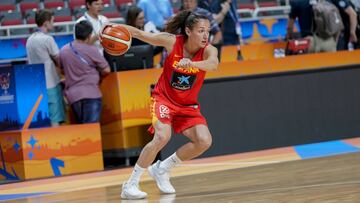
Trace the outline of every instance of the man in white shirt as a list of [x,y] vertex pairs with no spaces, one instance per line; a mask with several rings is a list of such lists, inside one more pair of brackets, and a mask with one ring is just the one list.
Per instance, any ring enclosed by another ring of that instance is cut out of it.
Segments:
[[38,30],[30,36],[27,40],[26,46],[28,61],[29,64],[44,64],[45,72],[46,84],[48,97],[49,113],[50,119],[53,126],[58,126],[60,123],[65,121],[65,114],[63,96],[60,84],[60,78],[56,68],[58,65],[58,61],[59,49],[53,37],[47,33],[53,28],[54,15],[52,11],[45,9],[43,10],[37,10],[35,17],[35,21],[38,26]]
[[108,18],[102,15],[100,15],[100,13],[103,9],[103,1],[101,0],[85,0],[86,4],[87,12],[83,13],[85,14],[78,19],[77,19],[76,23],[78,23],[83,20],[89,21],[93,28],[93,33],[91,37],[91,41],[90,42],[94,44],[98,49],[101,54],[103,54],[103,48],[100,44],[99,37],[99,32],[102,26],[105,24],[109,23],[109,22]]

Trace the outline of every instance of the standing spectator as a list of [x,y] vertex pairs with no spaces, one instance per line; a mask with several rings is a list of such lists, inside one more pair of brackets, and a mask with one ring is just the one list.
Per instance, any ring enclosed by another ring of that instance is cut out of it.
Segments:
[[211,29],[210,34],[213,36],[210,36],[211,40],[211,44],[215,45],[221,43],[222,38],[222,34],[220,28],[218,24],[214,18],[211,12],[205,9],[198,7],[198,5],[197,0],[182,0],[182,3],[183,9],[192,11],[193,12],[197,14],[206,16],[209,20],[211,25]]
[[60,78],[57,70],[59,49],[53,37],[48,34],[49,30],[53,29],[53,24],[54,18],[53,13],[49,10],[38,10],[35,15],[35,21],[38,27],[37,32],[33,33],[27,40],[26,47],[28,59],[28,64],[37,64],[41,63],[44,64],[47,92],[48,96],[49,114],[52,126],[58,126],[60,123],[65,121],[65,115],[64,104],[60,82]]
[[100,44],[99,39],[99,32],[102,26],[105,24],[109,23],[109,22],[108,18],[102,15],[100,15],[100,13],[103,9],[103,1],[101,0],[85,0],[87,12],[83,13],[85,14],[79,18],[76,22],[77,23],[84,20],[88,21],[92,26],[93,28],[93,32],[90,41],[91,44],[95,44],[101,54],[103,54],[103,48]]
[[170,0],[140,0],[137,4],[137,6],[141,8],[144,12],[145,17],[145,21],[148,22],[150,21],[154,23],[157,28],[157,29],[162,30],[164,29],[165,22],[173,15],[173,12],[172,7],[169,1]]
[[[241,29],[239,19],[237,13],[237,5],[236,0],[212,0],[211,5],[211,12],[216,14],[217,15],[224,16],[222,21],[223,43],[225,45],[238,45],[240,44],[241,36]],[[223,8],[223,7],[228,4],[224,3],[226,2],[229,4],[230,8],[229,8],[228,12],[224,13]]]
[[101,93],[99,87],[100,76],[99,73],[104,76],[111,71],[108,64],[104,57],[99,53],[96,47],[91,44],[92,34],[93,30],[92,26],[89,22],[84,20],[75,25],[75,35],[76,39],[63,47],[60,52],[60,62],[65,74],[65,94],[75,114],[76,119],[78,123],[90,123],[99,122],[102,104],[101,97]]
[[299,23],[300,29],[300,33],[302,38],[309,37],[313,36],[312,35],[313,13],[312,9],[312,5],[310,4],[310,0],[291,0],[290,3],[291,8],[288,21],[286,38],[290,39],[293,38],[293,33],[295,21],[297,18]]
[[338,8],[343,21],[344,27],[344,29],[340,36],[337,49],[340,50],[347,50],[348,48],[349,43],[356,44],[358,40],[356,34],[356,27],[358,23],[357,18],[357,14],[354,9],[355,8],[353,4],[348,0],[331,0],[332,3]]
[[205,9],[198,7],[198,3],[197,0],[182,0],[182,9],[189,10],[197,14],[206,16],[209,19],[211,27],[210,36],[210,43],[215,46],[218,50],[218,56],[220,62],[221,51],[222,39],[222,33],[219,26],[217,22],[214,18],[212,13],[209,11]]
[[[231,0],[227,0],[221,3],[221,11],[218,13],[213,13],[213,18],[219,23],[217,24],[221,24],[223,21],[230,8]],[[202,0],[197,2],[199,7],[207,10],[211,12],[211,8],[212,0]]]
[[301,38],[306,38],[310,40],[309,52],[336,52],[336,46],[337,42],[336,41],[338,37],[337,35],[324,38],[319,36],[312,31],[315,29],[313,9],[313,4],[317,2],[310,0],[290,0],[291,9],[287,26],[287,30],[286,39],[290,39],[294,38],[293,33],[295,21],[297,18],[299,23],[300,28],[300,32]]

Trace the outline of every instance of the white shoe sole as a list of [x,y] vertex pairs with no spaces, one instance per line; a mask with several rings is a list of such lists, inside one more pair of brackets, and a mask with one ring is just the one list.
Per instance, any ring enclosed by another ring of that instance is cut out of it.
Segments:
[[162,193],[167,194],[173,194],[177,191],[173,190],[175,191],[167,191],[163,190],[159,184],[158,183],[156,176],[152,170],[152,166],[151,166],[149,167],[148,168],[148,172],[150,176],[154,179],[158,187]]
[[122,192],[121,195],[121,199],[135,200],[140,199],[144,199],[148,196],[147,195],[141,196],[135,196],[127,195],[127,194]]

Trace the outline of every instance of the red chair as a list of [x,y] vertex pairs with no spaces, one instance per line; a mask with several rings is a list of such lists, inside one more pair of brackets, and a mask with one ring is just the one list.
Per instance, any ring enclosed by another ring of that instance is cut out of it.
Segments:
[[255,9],[254,1],[252,0],[241,0],[239,1],[239,0],[237,1],[238,7],[238,9]]
[[32,10],[27,10],[24,15],[26,20],[27,24],[35,24],[35,15],[36,11]]
[[103,0],[103,4],[106,5],[104,4],[109,4],[110,6],[111,2],[110,0]]
[[20,9],[23,13],[24,12],[27,10],[33,9],[37,9],[41,8],[39,6],[39,1],[37,0],[23,0],[20,4]]
[[45,0],[44,3],[44,7],[47,8],[51,9],[52,8],[65,7],[64,1],[60,0]]
[[0,5],[0,12],[3,11],[11,11],[9,10],[13,11],[16,10],[16,0],[1,0]]
[[120,7],[121,6],[124,4],[132,4],[135,2],[132,0],[116,0],[115,2],[116,6]]
[[87,10],[86,7],[77,7],[79,8],[74,8],[73,13],[73,17],[74,15],[75,19],[77,19],[84,15],[84,14]]
[[74,10],[74,8],[83,6],[87,6],[85,4],[85,0],[69,0],[69,8],[72,10]]
[[2,26],[19,25],[23,24],[23,21],[21,13],[16,11],[12,11],[14,12],[8,12],[4,13],[3,12],[4,16],[1,23]]
[[66,22],[74,20],[72,18],[72,16],[69,8],[62,8],[60,9],[53,9],[54,15],[54,22]]
[[103,12],[102,10],[102,15],[106,16],[108,18],[117,18],[121,17],[121,14],[120,13],[115,6],[107,6],[109,7],[104,7]]
[[273,7],[278,6],[278,4],[276,0],[258,0],[258,6],[261,7]]

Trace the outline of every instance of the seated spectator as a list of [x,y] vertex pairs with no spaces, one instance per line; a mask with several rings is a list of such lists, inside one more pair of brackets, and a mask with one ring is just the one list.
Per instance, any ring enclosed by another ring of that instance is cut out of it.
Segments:
[[95,44],[101,54],[103,54],[103,48],[100,44],[98,36],[99,36],[99,32],[103,25],[109,23],[109,21],[107,17],[100,14],[100,13],[103,9],[103,1],[101,0],[85,0],[87,12],[83,13],[85,14],[79,18],[76,22],[77,23],[84,20],[88,21],[92,26],[93,28],[93,32],[90,41],[91,44]]
[[338,50],[348,50],[348,45],[351,44],[355,45],[358,41],[356,34],[356,28],[358,24],[357,15],[354,4],[349,0],[331,0],[332,3],[338,8],[344,25],[344,29],[340,36],[337,47]]
[[[144,15],[144,13],[142,9],[136,6],[130,6],[127,13],[126,22],[127,25],[130,25],[139,29],[147,32],[151,32],[155,33],[159,32],[151,21],[150,21],[145,24]],[[141,45],[147,44],[147,43],[135,38],[132,38],[132,46]],[[154,56],[162,52],[163,51],[163,47],[154,47],[154,52],[153,54]]]
[[104,57],[100,54],[96,47],[92,45],[92,34],[93,30],[92,26],[89,22],[84,20],[75,25],[75,35],[76,39],[63,47],[60,52],[60,60],[61,66],[64,70],[65,74],[65,95],[74,113],[78,123],[90,123],[99,122],[100,118],[102,102],[101,99],[101,93],[99,87],[100,76],[104,76],[110,72],[110,69],[108,64]]
[[[128,9],[127,13],[126,22],[127,25],[130,25],[139,29],[147,32],[151,32],[155,33],[159,32],[151,21],[145,24],[145,22],[144,13],[142,9],[136,6],[130,6]],[[139,45],[148,44],[135,38],[133,38],[132,41],[132,46],[135,45]],[[147,30],[144,29],[146,28]]]
[[53,37],[49,35],[49,31],[53,28],[54,17],[52,11],[46,9],[44,10],[38,10],[35,15],[35,21],[38,27],[37,33],[35,32],[27,39],[26,48],[28,59],[28,64],[44,64],[46,83],[47,92],[48,96],[48,102],[49,114],[52,126],[57,126],[61,123],[65,121],[65,115],[64,102],[60,82],[60,78],[56,66],[58,66],[58,59],[59,49]]
[[163,30],[164,28],[165,23],[173,14],[173,10],[171,4],[168,0],[140,0],[137,4],[137,6],[141,8],[144,12],[145,21],[148,22],[150,21],[153,22],[158,30]]

